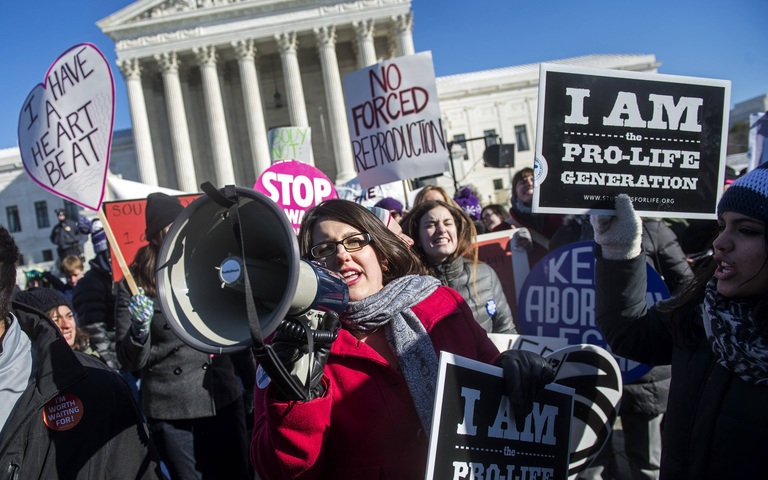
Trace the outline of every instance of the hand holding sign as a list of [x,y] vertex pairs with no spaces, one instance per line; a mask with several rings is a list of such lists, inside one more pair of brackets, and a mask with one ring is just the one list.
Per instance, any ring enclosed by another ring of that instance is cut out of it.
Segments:
[[66,51],[49,69],[43,82],[34,87],[23,104],[19,119],[18,132],[19,145],[24,166],[34,181],[50,192],[92,210],[98,210],[103,199],[112,133],[114,110],[114,89],[112,73],[106,60],[99,50],[91,44],[80,44]]

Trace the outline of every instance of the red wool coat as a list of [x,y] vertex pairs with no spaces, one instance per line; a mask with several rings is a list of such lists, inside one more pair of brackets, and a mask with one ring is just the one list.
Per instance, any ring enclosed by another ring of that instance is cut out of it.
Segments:
[[[424,478],[428,447],[428,435],[423,430],[403,375],[368,345],[359,341],[343,329],[333,345],[325,371],[326,393],[323,397],[307,402],[282,402],[275,400],[272,387],[255,391],[255,424],[251,449],[251,459],[262,480],[297,479],[381,479],[404,480]],[[426,328],[437,352],[445,351],[491,364],[499,353],[458,293],[447,287],[439,287],[433,294],[412,309]]]

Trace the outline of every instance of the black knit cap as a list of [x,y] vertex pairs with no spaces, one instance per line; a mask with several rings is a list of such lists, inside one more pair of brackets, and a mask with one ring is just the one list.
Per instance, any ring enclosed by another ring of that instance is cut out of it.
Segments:
[[735,212],[761,221],[768,225],[768,164],[763,164],[735,180],[725,192],[718,203],[717,212],[718,216],[727,211]]
[[61,293],[51,288],[39,287],[34,287],[30,289],[17,292],[13,300],[32,307],[46,314],[53,309],[63,305],[73,309],[66,297]]
[[160,192],[152,193],[147,197],[145,212],[146,225],[145,236],[148,240],[169,225],[172,224],[176,217],[180,214],[184,207],[180,203],[179,199]]

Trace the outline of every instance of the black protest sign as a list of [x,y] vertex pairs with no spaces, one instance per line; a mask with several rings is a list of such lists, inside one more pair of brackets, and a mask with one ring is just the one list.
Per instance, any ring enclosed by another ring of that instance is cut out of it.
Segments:
[[717,200],[722,192],[730,89],[729,81],[542,64],[540,76],[534,199],[533,211],[547,213],[602,213],[613,209],[615,196],[620,193],[628,193],[640,215],[661,217],[714,218]]
[[427,479],[528,479],[563,479],[568,477],[569,440],[574,390],[552,383],[535,399],[533,412],[526,418],[524,425],[517,426],[505,389],[500,368],[442,352],[440,373],[430,443]]

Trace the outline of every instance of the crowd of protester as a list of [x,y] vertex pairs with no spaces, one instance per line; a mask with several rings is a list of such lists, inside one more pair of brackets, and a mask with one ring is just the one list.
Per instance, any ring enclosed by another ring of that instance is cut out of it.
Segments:
[[[768,170],[759,168],[738,178],[729,176],[716,221],[673,222],[637,217],[627,196],[616,198],[616,217],[533,213],[533,170],[523,167],[512,178],[509,205],[481,204],[471,186],[459,189],[453,198],[440,186],[423,187],[410,205],[389,197],[368,208],[346,200],[328,200],[306,212],[298,234],[301,256],[343,276],[349,290],[349,306],[341,315],[326,314],[319,327],[334,334],[334,343],[315,346],[310,367],[309,400],[295,399],[278,384],[256,385],[256,363],[251,351],[213,356],[193,349],[175,335],[161,310],[155,278],[159,251],[170,225],[183,208],[176,197],[151,193],[145,211],[147,245],[140,249],[128,268],[139,289],[132,292],[126,279],[114,285],[109,247],[100,221],[70,221],[62,209],[51,237],[59,251],[59,276],[40,270],[28,271],[23,291],[10,281],[19,253],[7,230],[0,228],[0,312],[2,316],[0,372],[0,467],[22,478],[90,478],[86,472],[115,461],[120,470],[109,478],[240,478],[247,479],[350,478],[424,478],[437,375],[437,354],[442,350],[502,367],[515,419],[523,419],[531,411],[534,396],[553,379],[553,370],[541,356],[519,350],[499,352],[488,333],[517,333],[515,299],[507,299],[498,273],[478,259],[477,236],[510,229],[512,243],[532,266],[552,250],[578,241],[595,241],[597,320],[613,352],[653,367],[646,375],[624,386],[620,415],[627,467],[632,478],[748,478],[750,473],[767,471],[764,404],[768,391],[768,308]],[[76,453],[59,428],[22,422],[19,416],[46,410],[58,397],[79,402],[81,433],[71,436],[85,445]],[[614,442],[610,442],[581,479],[620,479]],[[645,298],[646,263],[658,272],[674,297],[648,309]],[[307,353],[306,347],[277,331],[272,341],[288,371]],[[89,234],[95,256],[84,263],[81,243]],[[54,453],[33,465],[45,449]]]

